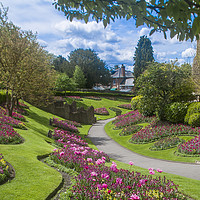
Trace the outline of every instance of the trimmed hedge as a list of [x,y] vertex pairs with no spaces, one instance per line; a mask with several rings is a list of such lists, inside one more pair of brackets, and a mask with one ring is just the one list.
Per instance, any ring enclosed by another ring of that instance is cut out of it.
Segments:
[[200,124],[200,102],[195,102],[191,104],[190,105],[188,108],[187,113],[185,117],[185,122],[193,126],[198,126],[199,128]]
[[108,108],[116,113],[116,117],[117,116],[121,115],[122,112],[121,109],[113,107]]

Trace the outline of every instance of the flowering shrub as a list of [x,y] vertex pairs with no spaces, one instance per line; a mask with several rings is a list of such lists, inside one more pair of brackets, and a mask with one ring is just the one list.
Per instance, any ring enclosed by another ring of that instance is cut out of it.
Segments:
[[120,136],[124,136],[133,134],[137,132],[142,129],[142,126],[136,125],[131,125],[133,126],[128,126],[124,128],[123,129],[121,133],[120,132]]
[[109,115],[109,113],[105,107],[101,108],[98,108],[94,109],[94,113],[96,114],[103,115]]
[[113,122],[115,124],[115,128],[122,128],[127,126],[130,125],[138,124],[139,123],[150,122],[156,117],[146,117],[141,114],[136,110],[137,111],[132,111],[128,113],[117,117]]
[[81,101],[82,101],[81,97],[79,96],[68,96],[66,97],[74,100]]
[[185,154],[193,155],[197,155],[200,156],[200,133],[199,135],[194,137],[194,139],[192,139],[186,142],[179,145],[178,148],[178,152]]
[[68,131],[60,130],[56,128],[55,130],[54,128],[54,134],[52,136],[55,140],[57,144],[61,144],[61,146],[63,146],[71,143],[79,145],[86,146],[88,145],[81,137],[72,133]]
[[53,117],[52,122],[51,120],[52,125],[65,130],[75,133],[79,133],[79,132],[78,128],[73,124],[80,125],[77,123],[78,124],[71,122],[73,121],[65,120],[60,120],[56,118]]
[[154,141],[160,139],[164,137],[175,135],[184,135],[182,134],[191,135],[199,135],[200,133],[200,127],[193,128],[189,126],[178,124],[173,124],[165,123],[165,125],[150,127],[152,126],[147,126],[143,129],[140,130],[140,131],[133,135],[130,141],[130,142],[135,143],[145,143]]
[[13,129],[13,127],[7,124],[3,123],[0,120],[0,144],[18,144],[23,142],[23,138]]
[[154,143],[154,145],[149,149],[154,150],[163,150],[167,149],[172,148],[178,145],[181,141],[178,137],[169,137],[162,139]]
[[28,115],[28,114],[27,110],[24,109],[20,107],[18,108],[19,107],[15,107],[14,110],[14,112],[16,112],[23,115]]
[[19,106],[24,109],[30,109],[28,108],[30,107],[25,104],[21,102],[19,102]]
[[123,105],[118,105],[118,107],[130,110],[132,110],[131,104],[121,104]]
[[7,182],[7,180],[10,176],[9,165],[8,167],[6,160],[5,162],[4,158],[2,154],[0,154],[0,184],[4,183],[6,180]]

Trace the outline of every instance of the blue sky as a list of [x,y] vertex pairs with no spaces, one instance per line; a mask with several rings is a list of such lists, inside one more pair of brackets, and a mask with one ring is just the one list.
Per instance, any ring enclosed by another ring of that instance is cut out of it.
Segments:
[[96,51],[96,52],[101,59],[105,61],[108,66],[111,66],[124,64],[128,69],[132,70],[134,53],[140,36],[145,35],[150,38],[153,47],[155,60],[159,62],[170,62],[170,60],[178,59],[179,63],[190,62],[191,64],[195,54],[196,42],[185,41],[180,42],[175,38],[165,40],[162,33],[156,33],[151,36],[148,35],[151,30],[144,26],[137,28],[136,29],[134,20],[117,20],[104,28],[102,23],[90,22],[86,24],[82,21],[75,20],[71,22],[66,19],[62,12],[57,11],[52,4],[52,0],[1,0],[1,1],[5,7],[9,7],[8,17],[14,24],[19,26],[24,30],[31,30],[38,35],[38,42],[50,52],[56,55],[61,55],[67,58],[70,52],[78,48],[83,48],[85,49],[90,48]]

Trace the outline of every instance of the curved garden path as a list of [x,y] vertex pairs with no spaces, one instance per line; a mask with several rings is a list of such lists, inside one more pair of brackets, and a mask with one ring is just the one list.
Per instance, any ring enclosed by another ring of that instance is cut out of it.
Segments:
[[106,133],[104,129],[105,124],[113,120],[114,119],[109,119],[107,120],[103,120],[96,123],[90,128],[88,136],[97,148],[102,151],[106,153],[112,158],[119,161],[126,163],[129,163],[129,161],[133,161],[134,165],[144,168],[148,169],[150,167],[155,169],[159,168],[163,170],[165,172],[182,176],[193,179],[200,180],[200,165],[196,164],[192,164],[176,162],[161,160],[143,156],[133,152],[123,147],[110,138]]

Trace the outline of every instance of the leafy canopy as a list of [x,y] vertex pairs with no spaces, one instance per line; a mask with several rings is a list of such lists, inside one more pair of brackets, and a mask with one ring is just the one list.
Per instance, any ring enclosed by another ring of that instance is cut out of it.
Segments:
[[150,35],[156,31],[160,31],[164,33],[164,37],[166,38],[166,31],[170,30],[170,36],[172,39],[175,35],[180,40],[188,40],[189,38],[193,41],[194,37],[199,37],[200,29],[200,1],[198,0],[143,0],[80,0],[54,0],[54,4],[56,9],[63,12],[67,19],[71,21],[75,18],[84,20],[87,23],[90,18],[98,22],[102,20],[105,27],[112,21],[119,18],[124,18],[127,20],[134,19],[137,27],[146,24],[147,26],[152,28]]
[[136,80],[147,68],[148,62],[152,62],[154,59],[153,54],[153,50],[150,39],[145,36],[141,36],[138,42],[134,56],[134,78],[135,82]]
[[192,80],[188,75],[189,72],[185,66],[178,66],[174,63],[169,64],[161,63],[152,63],[145,72],[141,75],[137,81],[137,86],[139,89],[139,94],[142,95],[141,103],[142,107],[140,108],[142,113],[146,115],[152,115],[157,111],[160,118],[163,119],[166,106],[167,106],[174,102],[187,102],[193,99],[193,93],[194,89]]

